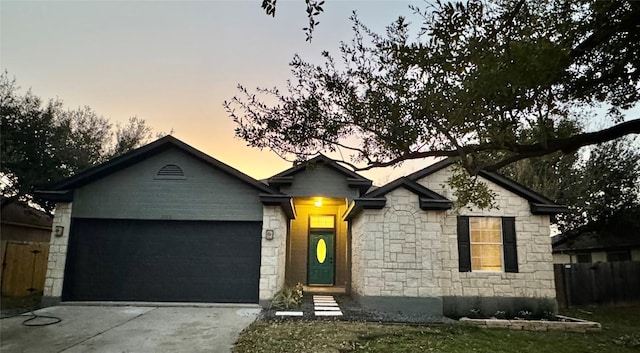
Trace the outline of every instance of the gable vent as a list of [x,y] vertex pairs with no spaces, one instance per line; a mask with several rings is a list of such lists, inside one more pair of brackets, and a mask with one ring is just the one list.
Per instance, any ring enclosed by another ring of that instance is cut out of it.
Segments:
[[185,179],[186,177],[182,168],[177,165],[173,164],[168,164],[164,166],[157,172],[156,177],[158,179]]

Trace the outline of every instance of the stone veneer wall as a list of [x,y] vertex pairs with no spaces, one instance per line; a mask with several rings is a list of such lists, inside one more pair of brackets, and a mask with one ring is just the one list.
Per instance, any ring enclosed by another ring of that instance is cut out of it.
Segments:
[[[437,211],[423,211],[419,208],[417,195],[403,188],[399,188],[386,195],[387,201],[385,208],[380,210],[366,209],[352,222],[352,292],[362,299],[369,297],[442,298],[444,313],[454,315],[466,312],[471,308],[485,307],[489,310],[514,310],[519,306],[528,306],[535,310],[555,310],[555,292],[549,221],[549,216],[532,215],[528,201],[488,181],[484,180],[497,195],[495,200],[499,209],[482,210],[466,207],[459,210]],[[458,272],[457,215],[502,217],[511,216],[516,218],[516,235],[519,273],[489,272]],[[417,181],[422,185],[453,200],[453,194],[447,183],[451,170],[447,168]],[[535,302],[542,298],[541,306]]]
[[418,205],[418,196],[403,188],[399,188],[386,195],[387,205],[381,210],[365,210],[352,224],[352,273],[358,273],[351,288],[361,296],[397,296],[420,297],[441,296],[442,289],[436,275],[443,269],[437,258],[440,241],[442,212],[423,212]]
[[[531,215],[529,201],[487,180],[482,179],[496,195],[495,201],[498,209],[483,210],[467,207],[457,210],[448,210],[444,219],[442,246],[438,253],[438,259],[442,262],[443,270],[440,275],[444,296],[518,297],[533,298],[555,298],[555,291],[549,215]],[[457,215],[498,217],[507,216],[515,217],[516,238],[518,261],[518,273],[490,272],[458,272],[457,226]],[[446,168],[417,181],[422,185],[453,200],[453,193],[447,182],[451,172],[451,168]]]
[[[53,220],[49,254],[42,303],[43,306],[49,306],[58,304],[61,298],[67,252],[67,247],[69,236],[71,221],[72,203],[57,203]],[[62,236],[60,237],[54,235],[57,226],[64,227]]]
[[[288,220],[280,206],[263,206],[263,219],[262,242],[259,290],[259,300],[262,305],[267,305],[276,293],[281,289],[284,284],[285,278],[286,252],[286,242],[288,227]],[[266,230],[273,230],[274,234],[273,240],[266,240]]]

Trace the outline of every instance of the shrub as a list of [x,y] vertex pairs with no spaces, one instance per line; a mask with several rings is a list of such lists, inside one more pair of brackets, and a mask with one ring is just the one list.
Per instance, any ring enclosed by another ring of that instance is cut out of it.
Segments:
[[293,286],[289,286],[285,285],[278,293],[276,293],[271,302],[270,308],[273,308],[283,310],[288,310],[294,308],[300,308],[302,303],[303,295],[303,286],[301,283],[297,283],[297,284]]

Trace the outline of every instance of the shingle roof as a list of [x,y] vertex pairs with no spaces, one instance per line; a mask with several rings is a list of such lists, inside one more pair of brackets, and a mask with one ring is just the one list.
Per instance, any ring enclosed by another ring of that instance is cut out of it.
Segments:
[[36,193],[41,197],[60,201],[71,196],[72,190],[107,176],[167,150],[171,148],[176,148],[198,159],[203,162],[240,180],[266,194],[280,194],[266,185],[230,166],[202,152],[174,137],[170,135],[168,135],[153,142],[114,158],[106,162],[80,172],[70,177],[43,187],[37,188]]

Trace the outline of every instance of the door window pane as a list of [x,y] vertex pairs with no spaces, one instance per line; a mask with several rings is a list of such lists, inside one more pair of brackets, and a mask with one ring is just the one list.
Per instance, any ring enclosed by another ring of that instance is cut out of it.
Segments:
[[320,215],[311,215],[310,218],[310,228],[334,228],[334,216],[330,215],[326,216]]

